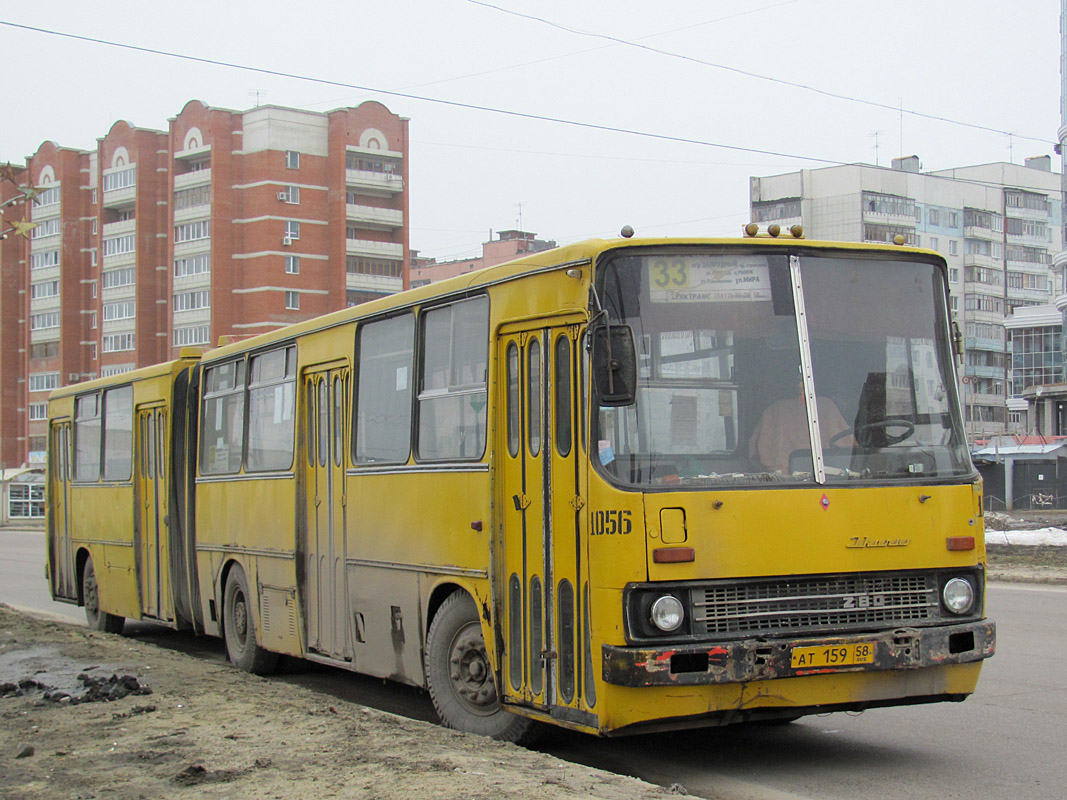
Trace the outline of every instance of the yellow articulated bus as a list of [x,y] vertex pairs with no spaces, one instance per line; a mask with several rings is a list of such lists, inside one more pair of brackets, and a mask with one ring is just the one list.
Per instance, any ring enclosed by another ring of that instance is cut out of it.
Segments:
[[54,598],[84,605],[91,626],[117,632],[128,617],[222,637],[232,662],[264,674],[283,653],[427,688],[445,725],[519,741],[540,721],[601,735],[757,720],[789,720],[807,714],[963,699],[974,691],[982,661],[994,653],[995,627],[984,615],[985,573],[981,485],[966,446],[957,391],[944,259],[912,248],[806,241],[798,233],[772,238],[595,240],[567,246],[407,292],[165,364],[58,390],[50,399],[49,578]]

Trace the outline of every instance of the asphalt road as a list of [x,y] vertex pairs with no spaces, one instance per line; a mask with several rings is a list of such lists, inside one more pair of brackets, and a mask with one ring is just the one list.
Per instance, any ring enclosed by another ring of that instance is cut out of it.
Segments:
[[[976,694],[964,703],[876,710],[857,715],[841,714],[805,718],[793,725],[736,727],[605,740],[554,730],[538,748],[568,760],[636,776],[661,785],[680,784],[693,794],[711,798],[775,800],[785,798],[926,800],[931,797],[1038,799],[1063,796],[1067,775],[1067,588],[995,583],[988,592],[989,615],[998,622],[998,654],[985,664]],[[0,602],[83,621],[82,609],[51,602],[43,576],[44,538],[40,533],[0,530]],[[301,662],[288,662],[280,679],[306,685],[335,697],[430,721],[434,712],[424,692]],[[222,647],[216,640],[198,639],[149,625],[135,625],[128,634],[205,658],[222,658]]]

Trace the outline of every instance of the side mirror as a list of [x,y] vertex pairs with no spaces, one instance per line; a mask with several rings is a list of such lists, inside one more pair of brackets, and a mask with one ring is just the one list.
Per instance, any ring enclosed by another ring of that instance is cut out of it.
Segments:
[[593,330],[592,370],[599,401],[602,406],[611,407],[630,406],[636,401],[637,370],[636,349],[632,329],[626,325],[606,325]]

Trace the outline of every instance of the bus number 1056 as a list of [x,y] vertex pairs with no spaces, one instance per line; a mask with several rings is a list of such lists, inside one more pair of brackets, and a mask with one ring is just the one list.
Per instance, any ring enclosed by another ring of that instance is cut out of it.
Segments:
[[591,512],[591,535],[625,535],[632,532],[631,510],[606,510]]

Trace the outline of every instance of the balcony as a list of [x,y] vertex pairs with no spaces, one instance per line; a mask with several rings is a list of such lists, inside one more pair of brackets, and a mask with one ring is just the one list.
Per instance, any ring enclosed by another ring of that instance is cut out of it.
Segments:
[[192,171],[174,176],[174,189],[178,190],[211,183],[211,168],[196,171]]
[[967,365],[965,368],[965,374],[969,377],[974,377],[1003,380],[1005,375],[1005,368],[993,366],[981,366]]
[[977,239],[989,241],[1002,241],[1002,234],[988,228],[972,226],[966,226],[964,229],[964,237],[967,239]]
[[404,190],[403,178],[398,173],[387,173],[359,170],[346,170],[346,180],[347,186],[354,189],[379,193],[395,194]]
[[179,209],[174,211],[173,221],[176,223],[185,222],[200,218],[209,218],[211,213],[211,203],[206,203]]
[[973,266],[1001,270],[1003,265],[990,255],[980,254],[964,254],[964,266],[969,267]]
[[1005,341],[995,339],[969,337],[965,339],[965,350],[977,350],[997,352],[1002,353],[1006,352],[1007,348]]
[[391,229],[403,227],[403,212],[399,210],[382,208],[360,205],[348,204],[346,208],[346,219],[372,229]]
[[206,253],[211,251],[211,238],[198,239],[182,242],[175,242],[173,246],[175,258],[200,253]]
[[357,273],[346,273],[346,289],[351,290],[390,294],[400,292],[403,288],[403,279],[399,277],[372,275]]
[[914,213],[909,214],[905,213],[891,213],[866,210],[865,208],[862,219],[864,223],[869,223],[916,228],[916,222]]
[[174,327],[179,327],[202,324],[208,324],[211,320],[211,308],[196,309],[173,312],[173,323]]
[[351,255],[394,259],[403,260],[403,244],[382,242],[358,239],[346,239],[346,254]]
[[124,234],[136,233],[136,219],[130,219],[117,222],[104,224],[102,227],[102,238],[109,238]]

